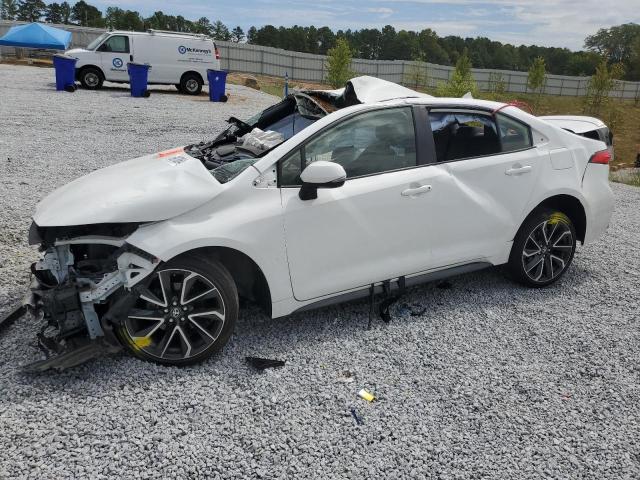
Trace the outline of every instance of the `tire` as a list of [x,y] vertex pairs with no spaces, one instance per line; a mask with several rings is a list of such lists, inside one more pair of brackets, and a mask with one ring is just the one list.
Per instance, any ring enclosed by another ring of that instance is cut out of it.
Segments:
[[524,285],[532,287],[544,287],[553,283],[562,277],[572,262],[576,246],[576,232],[573,224],[567,215],[557,210],[541,209],[532,213],[525,221],[516,235],[512,248],[508,265],[509,272],[516,281]]
[[222,349],[232,334],[238,315],[239,306],[237,288],[230,274],[220,262],[197,255],[184,255],[159,266],[153,274],[154,278],[117,329],[118,337],[125,348],[139,358],[164,365],[183,366],[200,363]]
[[180,84],[176,84],[174,85],[176,89],[180,92],[182,92],[182,88]]
[[200,76],[194,73],[187,73],[182,76],[180,84],[180,92],[190,95],[198,95],[201,93],[203,85],[203,81]]
[[78,78],[83,88],[91,90],[96,90],[101,88],[103,84],[104,80],[104,76],[102,72],[97,68],[93,67],[85,67],[79,72]]

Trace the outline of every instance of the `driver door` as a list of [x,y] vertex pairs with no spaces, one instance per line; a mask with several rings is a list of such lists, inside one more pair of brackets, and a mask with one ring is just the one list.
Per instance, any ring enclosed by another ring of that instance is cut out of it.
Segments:
[[129,80],[127,69],[127,64],[130,60],[131,52],[130,37],[127,35],[112,35],[103,42],[97,50],[101,59],[102,69],[105,75],[106,80],[122,82],[128,82]]
[[[430,262],[431,251],[427,237],[431,227],[425,219],[431,176],[438,171],[419,165],[412,107],[395,107],[361,113],[332,125],[286,157],[278,166],[285,226],[286,246],[291,280],[295,298],[304,301],[352,289],[426,269]],[[341,164],[347,173],[347,179],[343,187],[319,190],[317,200],[303,200],[299,198],[300,174],[308,164],[318,160],[334,161]]]

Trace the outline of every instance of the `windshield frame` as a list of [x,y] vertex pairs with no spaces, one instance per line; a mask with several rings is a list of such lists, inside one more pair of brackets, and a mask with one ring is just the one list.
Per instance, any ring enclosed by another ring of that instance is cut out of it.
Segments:
[[88,44],[86,48],[88,50],[95,51],[111,34],[111,32],[105,32],[95,39]]

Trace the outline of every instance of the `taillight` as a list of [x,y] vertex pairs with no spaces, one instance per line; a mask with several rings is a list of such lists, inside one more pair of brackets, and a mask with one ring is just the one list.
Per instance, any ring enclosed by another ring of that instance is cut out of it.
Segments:
[[215,58],[218,60],[220,59],[220,55],[219,50],[217,46],[215,46],[214,49],[215,54]]
[[609,163],[611,159],[611,153],[607,150],[603,150],[597,152],[593,154],[589,161],[590,163],[599,164],[605,164],[605,165],[609,164]]

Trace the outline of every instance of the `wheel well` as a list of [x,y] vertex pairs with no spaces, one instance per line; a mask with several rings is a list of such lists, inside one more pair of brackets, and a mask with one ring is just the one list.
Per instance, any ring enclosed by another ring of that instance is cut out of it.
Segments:
[[267,314],[271,316],[271,311],[272,305],[270,291],[266,278],[258,265],[247,255],[237,250],[226,247],[204,247],[184,253],[201,255],[218,260],[230,273],[236,285],[240,297],[254,302],[264,309]]
[[89,68],[92,68],[98,70],[103,79],[105,78],[104,74],[101,68],[95,65],[85,65],[80,68],[76,70],[76,78],[79,79],[80,73]]
[[576,231],[577,238],[580,242],[584,242],[586,231],[586,216],[584,208],[582,204],[577,198],[570,195],[560,194],[546,199],[537,206],[532,212],[532,213],[541,208],[549,208],[559,210],[568,216],[572,222]]
[[188,72],[184,72],[182,76],[181,75],[180,83],[182,83],[186,75],[194,75],[198,77],[203,85],[204,83],[204,82],[203,78],[199,72],[195,71],[186,71]]

